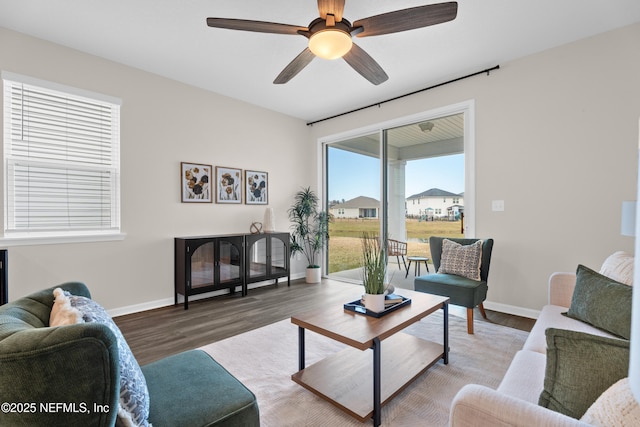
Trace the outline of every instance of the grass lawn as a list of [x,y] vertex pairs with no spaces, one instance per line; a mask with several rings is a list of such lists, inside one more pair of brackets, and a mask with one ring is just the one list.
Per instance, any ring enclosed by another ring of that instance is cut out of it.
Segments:
[[[330,225],[329,254],[329,273],[357,268],[362,265],[360,236],[365,232],[375,235],[379,234],[379,219],[335,219]],[[420,241],[407,241],[407,255],[424,256],[431,258],[428,241],[429,237],[433,235],[456,238],[463,237],[460,221],[424,221],[420,222],[416,219],[406,219],[407,238],[411,240],[415,239]]]

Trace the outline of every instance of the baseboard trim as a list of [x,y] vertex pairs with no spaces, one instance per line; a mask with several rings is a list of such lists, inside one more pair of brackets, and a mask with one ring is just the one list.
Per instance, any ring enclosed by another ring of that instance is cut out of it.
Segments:
[[116,317],[150,310],[168,306],[174,304],[174,298],[167,298],[165,299],[157,300],[113,309],[107,310],[108,314],[112,317]]
[[533,319],[537,319],[540,313],[540,310],[534,310],[526,308],[515,306],[499,303],[488,301],[484,301],[483,305],[487,309],[508,314],[529,318]]
[[302,273],[291,274],[291,275],[290,279],[292,280],[303,279],[301,278],[306,278],[306,273],[304,272],[300,272]]
[[[112,317],[122,316],[141,312],[174,305],[174,299],[173,297],[167,298],[128,306],[107,310],[108,314]],[[230,294],[229,290],[225,289],[202,294],[193,295],[188,298],[190,302],[222,295]],[[271,279],[270,281],[258,282],[247,285],[248,290],[275,284]],[[178,298],[178,304],[183,304],[184,298],[179,295]],[[304,273],[297,277],[291,276],[291,280],[305,277]],[[279,279],[279,285],[286,284],[282,279]],[[241,292],[240,286],[236,287],[236,292]]]

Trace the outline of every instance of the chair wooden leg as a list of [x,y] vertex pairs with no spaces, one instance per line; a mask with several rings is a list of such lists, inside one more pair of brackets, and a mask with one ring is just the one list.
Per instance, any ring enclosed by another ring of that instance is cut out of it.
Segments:
[[467,308],[467,324],[468,334],[474,334],[473,321],[473,308]]
[[483,303],[480,303],[478,306],[479,309],[484,319],[487,319],[487,316],[483,306]]

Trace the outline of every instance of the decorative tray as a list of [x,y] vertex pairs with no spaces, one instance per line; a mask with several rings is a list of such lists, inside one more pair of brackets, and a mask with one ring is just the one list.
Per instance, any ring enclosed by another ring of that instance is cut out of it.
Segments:
[[357,300],[344,304],[344,309],[347,310],[373,317],[378,318],[382,317],[398,309],[407,305],[411,304],[411,299],[403,296],[399,296],[402,298],[402,301],[391,305],[386,306],[384,310],[380,312],[377,312],[366,309],[361,300]]

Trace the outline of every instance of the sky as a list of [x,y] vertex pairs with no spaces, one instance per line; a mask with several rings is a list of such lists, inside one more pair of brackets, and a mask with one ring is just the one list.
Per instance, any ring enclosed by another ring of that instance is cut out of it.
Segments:
[[[329,149],[329,200],[349,200],[359,196],[366,196],[380,200],[379,159],[361,155],[338,149]],[[417,160],[407,162],[405,172],[405,193],[407,197],[417,194],[432,188],[437,188],[457,194],[464,191],[464,154],[459,154],[440,157]]]

